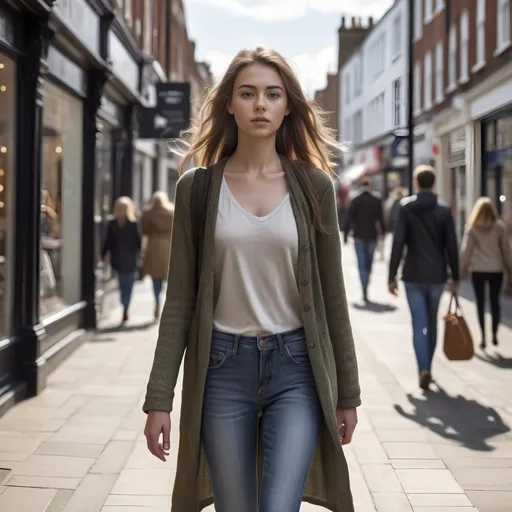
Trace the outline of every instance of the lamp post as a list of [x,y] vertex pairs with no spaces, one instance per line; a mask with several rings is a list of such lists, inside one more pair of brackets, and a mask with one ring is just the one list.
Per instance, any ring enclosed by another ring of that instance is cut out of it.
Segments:
[[409,193],[413,194],[414,149],[414,30],[415,0],[408,0],[408,35],[407,39],[408,43],[408,85],[407,94],[408,98],[407,105],[407,117],[408,139],[408,174],[407,185],[409,189]]

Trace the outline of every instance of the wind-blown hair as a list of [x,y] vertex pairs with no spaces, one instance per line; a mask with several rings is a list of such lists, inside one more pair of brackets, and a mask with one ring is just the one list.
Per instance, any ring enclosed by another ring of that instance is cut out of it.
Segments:
[[292,161],[297,160],[309,165],[295,165],[294,168],[303,187],[311,207],[315,223],[319,225],[320,208],[319,203],[307,175],[309,166],[320,168],[329,175],[333,175],[333,157],[345,148],[337,141],[333,130],[326,126],[327,115],[315,104],[307,100],[295,72],[287,60],[274,50],[259,47],[252,49],[244,49],[237,54],[229,66],[223,78],[206,94],[197,120],[190,128],[182,134],[183,138],[178,144],[184,143],[187,148],[178,168],[180,174],[190,161],[199,166],[209,166],[235,153],[238,141],[238,130],[234,117],[228,113],[228,104],[231,100],[236,79],[241,70],[250,64],[259,64],[272,67],[279,73],[285,86],[290,114],[285,117],[276,137],[276,151]]

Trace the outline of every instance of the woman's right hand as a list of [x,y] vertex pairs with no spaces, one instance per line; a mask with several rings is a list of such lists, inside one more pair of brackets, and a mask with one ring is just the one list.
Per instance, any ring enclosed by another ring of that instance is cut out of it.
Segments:
[[[171,426],[170,415],[168,412],[158,411],[149,411],[144,432],[147,442],[147,446],[150,452],[156,457],[165,462],[166,458],[169,454],[170,444],[170,430]],[[162,434],[162,443],[158,442]]]

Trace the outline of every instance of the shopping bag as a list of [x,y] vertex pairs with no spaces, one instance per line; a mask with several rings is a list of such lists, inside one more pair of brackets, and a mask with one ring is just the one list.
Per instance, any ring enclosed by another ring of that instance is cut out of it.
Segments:
[[459,301],[457,294],[453,293],[451,297],[447,314],[444,318],[445,322],[444,341],[444,352],[448,360],[455,361],[461,361],[470,360],[474,355],[474,349],[472,337],[466,322],[463,316]]

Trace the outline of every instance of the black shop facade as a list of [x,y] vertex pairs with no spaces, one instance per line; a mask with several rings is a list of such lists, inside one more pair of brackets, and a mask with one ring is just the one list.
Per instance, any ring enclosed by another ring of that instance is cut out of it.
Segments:
[[117,19],[108,3],[101,0],[13,0],[0,5],[0,415],[16,402],[42,391],[49,374],[88,337],[101,314],[97,297],[109,283],[109,271],[99,266],[99,245],[115,197],[132,194],[133,142],[135,110],[143,101],[140,90],[143,59],[123,22]]

